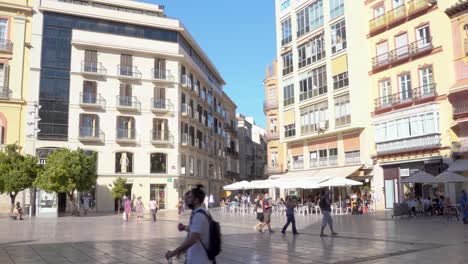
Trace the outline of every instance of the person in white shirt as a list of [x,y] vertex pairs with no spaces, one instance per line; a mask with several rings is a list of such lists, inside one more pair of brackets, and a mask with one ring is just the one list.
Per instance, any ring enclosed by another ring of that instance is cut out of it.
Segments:
[[187,251],[186,258],[186,264],[205,264],[210,263],[207,253],[205,249],[210,247],[209,234],[210,226],[208,217],[201,212],[203,206],[203,202],[206,197],[201,185],[199,185],[187,193],[185,197],[187,205],[192,211],[189,227],[180,223],[178,226],[179,231],[187,231],[188,233],[187,239],[177,248],[172,251],[168,251],[165,256],[168,260],[176,256],[180,256],[183,252]]
[[153,222],[156,222],[156,215],[158,208],[157,202],[154,199],[150,201],[150,210],[153,218]]
[[213,208],[214,204],[214,196],[215,195],[211,194],[209,196],[209,208]]

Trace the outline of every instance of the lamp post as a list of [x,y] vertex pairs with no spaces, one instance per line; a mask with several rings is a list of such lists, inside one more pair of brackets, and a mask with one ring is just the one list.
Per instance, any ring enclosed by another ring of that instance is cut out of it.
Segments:
[[[34,102],[34,110],[27,113],[31,116],[32,116],[33,121],[27,123],[28,127],[33,127],[29,129],[30,133],[26,135],[28,138],[32,138],[33,139],[32,150],[32,155],[36,156],[36,146],[35,146],[37,134],[40,130],[38,127],[38,122],[41,120],[39,116],[39,111],[41,107],[37,102]],[[30,201],[29,216],[31,217],[36,215],[36,198],[37,190],[34,186],[30,191]],[[24,194],[23,195],[23,200],[25,199]],[[23,203],[24,204],[25,200]]]

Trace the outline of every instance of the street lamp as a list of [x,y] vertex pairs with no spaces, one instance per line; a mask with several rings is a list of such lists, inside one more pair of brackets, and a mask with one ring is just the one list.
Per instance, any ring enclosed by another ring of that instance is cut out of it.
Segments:
[[[26,135],[28,138],[32,138],[33,142],[32,155],[36,156],[35,150],[35,146],[37,134],[41,131],[38,127],[38,123],[41,119],[39,116],[39,111],[41,107],[37,102],[34,102],[34,110],[27,113],[31,116],[32,116],[33,122],[29,122],[27,123],[28,127],[30,127],[28,130],[30,133]],[[30,191],[30,202],[29,213],[30,217],[36,215],[36,196],[37,190],[34,186]],[[23,193],[23,205],[25,202],[25,196]]]

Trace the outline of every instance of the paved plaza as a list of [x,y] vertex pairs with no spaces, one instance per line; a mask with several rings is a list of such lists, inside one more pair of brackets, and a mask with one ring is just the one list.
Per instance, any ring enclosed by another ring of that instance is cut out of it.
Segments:
[[[222,223],[223,240],[223,252],[218,258],[218,263],[389,263],[468,263],[468,226],[454,220],[436,217],[401,219],[392,220],[389,212],[379,212],[360,216],[346,215],[334,216],[338,237],[319,238],[320,216],[296,216],[300,235],[294,236],[289,232],[284,236],[280,232],[285,216],[273,216],[274,233],[259,233],[253,230],[255,215],[233,215],[214,212],[214,217]],[[83,217],[67,217],[56,219],[41,219],[18,221],[12,221],[5,218],[0,218],[0,264],[19,263],[142,263],[167,263],[163,256],[168,249],[174,249],[184,238],[186,234],[177,232],[176,226],[179,221],[188,222],[188,215],[179,218],[174,212],[160,213],[157,224],[148,220],[124,224],[121,217],[115,215]],[[182,259],[174,263],[184,263]]]

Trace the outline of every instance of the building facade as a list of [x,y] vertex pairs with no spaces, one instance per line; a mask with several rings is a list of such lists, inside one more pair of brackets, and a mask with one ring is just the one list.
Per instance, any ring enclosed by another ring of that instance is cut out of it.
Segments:
[[254,180],[263,179],[266,177],[265,173],[267,153],[267,146],[265,138],[266,136],[264,129],[256,125],[252,117],[247,117],[238,113],[237,115],[239,145],[239,155],[240,171],[239,180]]
[[[452,148],[454,163],[450,166],[458,173],[462,173],[466,175],[468,171],[468,0],[464,0],[456,3],[445,10],[446,15],[450,18],[453,44],[453,69],[455,73],[455,83],[449,89],[449,99],[453,107],[453,115],[454,123],[451,128],[455,135],[452,141]],[[464,189],[468,188],[468,184],[465,183]]]
[[284,146],[280,141],[280,120],[281,116],[278,111],[279,107],[278,86],[278,65],[277,60],[274,60],[272,67],[268,64],[266,71],[266,75],[264,80],[265,98],[263,110],[266,116],[266,126],[267,156],[267,161],[266,174],[269,175],[280,174],[285,172],[287,166]]
[[370,158],[370,149],[368,140],[372,134],[370,130],[370,96],[368,92],[367,51],[362,46],[367,34],[366,29],[364,1],[325,0],[304,0],[300,1],[284,0],[276,0],[277,55],[279,59],[278,82],[280,141],[286,145],[287,151],[286,156],[288,173],[304,176],[314,176],[318,173],[327,177],[345,177],[356,174],[361,174],[360,170],[372,168],[372,162]]
[[[32,10],[32,0],[7,0],[0,2],[0,145],[13,144],[18,144],[23,152],[26,134],[26,101],[29,73],[30,46]],[[6,195],[0,195],[0,212],[8,212],[10,205],[10,198]],[[24,203],[24,199],[20,193],[16,200]]]
[[[408,191],[399,183],[402,177],[409,176],[418,171],[425,171],[435,176],[445,170],[451,159],[451,146],[455,135],[451,129],[452,121],[452,107],[447,98],[450,88],[455,82],[452,64],[452,35],[449,18],[445,15],[444,10],[456,2],[456,0],[437,1],[417,0],[406,1],[398,0],[374,1],[365,1],[369,20],[368,30],[369,54],[370,59],[369,75],[371,83],[369,87],[373,99],[372,120],[375,133],[375,147],[373,154],[375,164],[374,173],[374,180],[379,181],[383,188],[378,193],[381,208],[393,209],[393,203],[401,201]],[[428,196],[430,187],[417,184],[414,187],[416,192]]]
[[[221,197],[222,186],[226,183],[226,143],[237,149],[237,139],[234,127],[236,106],[223,91],[224,81],[212,63],[179,20],[165,17],[163,6],[134,1],[114,0],[73,1],[69,0],[43,0],[34,2],[31,77],[28,102],[38,102],[40,107],[37,137],[27,140],[27,152],[36,154],[42,162],[50,152],[57,148],[78,148],[98,154],[98,181],[94,192],[97,211],[114,211],[117,205],[111,195],[114,180],[119,176],[127,178],[129,197],[140,197],[146,203],[153,199],[157,200],[161,209],[175,209],[179,198],[188,190],[198,184],[203,184],[206,192],[214,194],[217,200]],[[64,197],[41,192],[39,196],[39,204],[53,204],[63,212]],[[55,208],[39,208],[39,213],[53,211]],[[42,203],[48,199],[56,199],[57,203]]]

